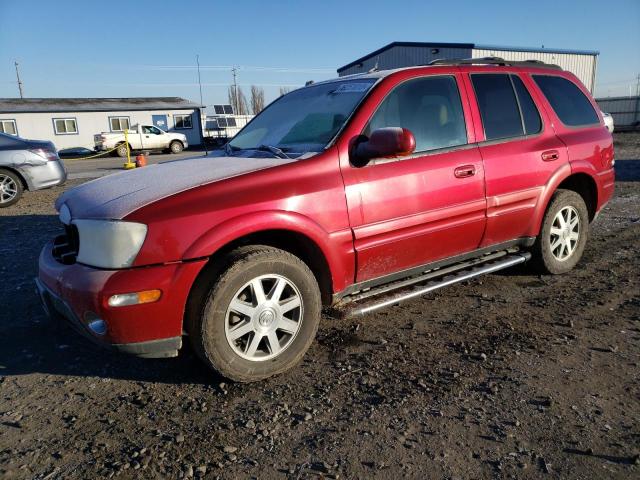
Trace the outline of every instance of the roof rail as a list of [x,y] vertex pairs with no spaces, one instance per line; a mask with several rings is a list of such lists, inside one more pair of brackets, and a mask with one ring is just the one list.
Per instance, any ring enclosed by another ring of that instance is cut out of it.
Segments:
[[548,64],[539,60],[512,61],[504,59],[500,57],[483,57],[481,58],[453,59],[438,59],[431,61],[428,65],[436,66],[437,65],[488,65],[511,66],[533,66],[541,68],[547,68],[557,70],[563,70],[560,66],[553,64]]

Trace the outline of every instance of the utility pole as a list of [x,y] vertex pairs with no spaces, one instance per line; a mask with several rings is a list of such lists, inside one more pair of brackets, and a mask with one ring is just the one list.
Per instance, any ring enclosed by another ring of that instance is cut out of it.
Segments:
[[[196,55],[197,68],[198,78],[199,89],[200,101],[200,108],[204,108],[203,102],[202,89],[200,69],[199,59],[199,55]],[[202,127],[202,112],[199,108],[198,110],[200,114],[199,122],[202,133],[204,130]],[[203,144],[205,148],[205,155],[208,155],[208,153],[205,139],[203,134]],[[206,124],[206,116],[205,118],[205,126]]]
[[638,74],[636,78],[637,78],[636,89],[636,96],[640,96],[640,74]]
[[237,80],[237,67],[233,66],[231,70],[232,72],[233,77],[234,97],[234,101],[235,103],[234,108],[234,112],[236,115],[239,114],[239,101],[238,97]]
[[15,69],[16,70],[17,82],[19,90],[20,97],[21,99],[24,98],[23,91],[23,86],[22,82],[20,78],[19,71],[18,67],[19,65],[17,61],[14,61]]

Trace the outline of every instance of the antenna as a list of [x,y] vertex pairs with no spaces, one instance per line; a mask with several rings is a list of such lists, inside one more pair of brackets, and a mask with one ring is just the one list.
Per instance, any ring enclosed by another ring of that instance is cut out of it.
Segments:
[[17,61],[14,61],[15,68],[16,72],[17,82],[19,90],[20,98],[22,99],[24,98],[23,91],[23,86],[19,73],[19,69],[18,67],[19,65]]
[[[202,109],[203,105],[203,102],[202,89],[200,69],[199,59],[199,55],[196,55],[197,68],[198,78],[199,89],[200,101],[200,106]],[[203,143],[205,150],[205,156],[208,155],[208,152],[205,139],[203,135]],[[199,121],[201,129],[202,129],[202,113],[200,113],[200,116]],[[206,116],[205,118],[205,123],[206,121]]]

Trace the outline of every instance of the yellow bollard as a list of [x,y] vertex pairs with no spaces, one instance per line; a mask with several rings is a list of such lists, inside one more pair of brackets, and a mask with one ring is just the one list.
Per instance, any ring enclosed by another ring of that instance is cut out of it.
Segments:
[[124,169],[132,169],[136,168],[136,164],[132,162],[131,162],[129,145],[128,140],[128,134],[127,129],[124,129],[125,142],[127,150],[127,162],[123,165]]

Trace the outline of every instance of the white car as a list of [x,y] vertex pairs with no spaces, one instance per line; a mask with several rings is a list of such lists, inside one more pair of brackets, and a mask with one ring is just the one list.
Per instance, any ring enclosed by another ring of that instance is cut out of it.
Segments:
[[614,132],[614,121],[612,115],[609,113],[601,112],[604,120],[605,125],[609,132],[612,133]]
[[168,150],[172,153],[179,153],[183,150],[188,147],[188,143],[187,138],[184,134],[171,132],[166,132],[153,125],[136,125],[127,130],[126,140],[124,132],[115,132],[117,133],[104,132],[94,135],[95,151],[106,151],[116,148],[115,152],[121,157],[127,157],[127,152],[126,141],[128,142],[130,150]]

